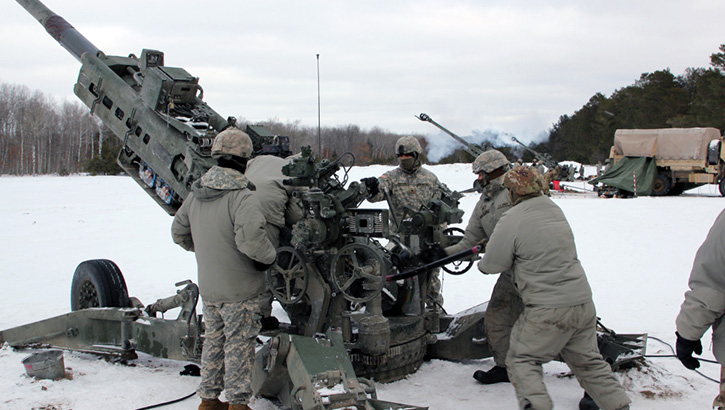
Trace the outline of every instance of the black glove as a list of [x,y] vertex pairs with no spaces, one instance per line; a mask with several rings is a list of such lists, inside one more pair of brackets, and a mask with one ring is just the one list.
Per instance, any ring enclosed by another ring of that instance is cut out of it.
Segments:
[[370,195],[370,196],[374,196],[378,194],[379,192],[379,183],[378,178],[374,177],[367,177],[369,178],[364,178],[360,180],[360,181],[366,185],[367,190]]
[[693,357],[693,352],[701,356],[702,353],[702,346],[700,340],[689,340],[682,337],[676,332],[677,339],[676,344],[676,353],[677,357],[685,367],[693,371],[701,366],[699,360]]
[[273,264],[268,264],[262,263],[258,261],[252,259],[252,261],[256,270],[261,271],[265,271]]
[[436,244],[422,251],[421,255],[421,259],[427,264],[437,261],[448,256],[443,247],[438,244]]

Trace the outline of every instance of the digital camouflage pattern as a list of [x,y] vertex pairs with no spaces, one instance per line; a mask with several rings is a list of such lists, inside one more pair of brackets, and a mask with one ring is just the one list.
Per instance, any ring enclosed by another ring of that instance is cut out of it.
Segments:
[[201,382],[197,390],[198,395],[205,400],[211,400],[219,397],[220,393],[224,390],[226,397],[230,404],[247,404],[252,396],[251,381],[255,358],[256,339],[261,328],[260,321],[260,300],[259,298],[235,303],[225,303],[203,302],[203,311],[206,329],[202,355]]
[[504,175],[503,186],[507,188],[509,191],[518,196],[522,196],[541,192],[544,187],[544,183],[542,177],[535,168],[523,166],[518,166],[509,171]]
[[[450,192],[449,188],[440,182],[435,174],[421,166],[419,158],[411,171],[399,167],[385,173],[378,179],[379,193],[367,199],[371,202],[377,202],[385,200],[385,192],[390,195],[391,231],[397,231],[393,218],[393,214],[396,221],[401,221],[406,214],[405,209],[410,209],[414,212],[418,210],[432,199],[440,199],[443,192]],[[428,281],[428,295],[441,305],[444,303],[441,293],[440,269],[431,271]],[[408,137],[403,137],[398,141],[400,142]],[[419,145],[415,137],[409,137],[413,139]]]
[[398,139],[395,146],[395,154],[398,155],[404,154],[417,153],[418,155],[422,154],[422,148],[417,138],[410,136],[405,136]]
[[211,154],[214,159],[224,155],[231,155],[243,158],[250,158],[253,148],[252,141],[248,134],[236,128],[228,128],[217,135],[214,139],[212,146]]
[[501,167],[509,165],[509,161],[504,154],[497,150],[489,150],[482,153],[476,158],[472,164],[473,173],[477,174],[483,172],[490,173]]
[[253,184],[240,172],[234,169],[217,166],[214,166],[202,176],[199,181],[194,183],[191,191],[207,188],[226,191],[231,190],[238,190],[248,188],[251,190],[255,189]]

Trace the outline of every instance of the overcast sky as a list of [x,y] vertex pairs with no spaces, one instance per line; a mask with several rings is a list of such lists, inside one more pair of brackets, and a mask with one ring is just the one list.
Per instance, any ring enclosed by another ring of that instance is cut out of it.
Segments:
[[[725,1],[720,0],[496,1],[302,1],[298,0],[260,1],[171,1],[43,0],[46,6],[64,18],[107,55],[139,54],[144,47],[164,51],[167,66],[182,67],[201,80],[205,101],[223,116],[239,116],[253,122],[274,118],[314,127],[318,124],[317,53],[319,57],[322,126],[355,124],[367,129],[377,126],[399,133],[415,132],[437,135],[438,129],[413,117],[423,111],[461,137],[489,129],[510,133],[525,141],[541,138],[562,114],[573,114],[597,91],[609,96],[617,89],[632,84],[643,73],[669,68],[677,76],[689,67],[709,67],[709,58],[725,40]],[[71,91],[81,65],[52,39],[32,16],[13,0],[0,1],[0,82],[25,85],[60,99],[76,100]]]

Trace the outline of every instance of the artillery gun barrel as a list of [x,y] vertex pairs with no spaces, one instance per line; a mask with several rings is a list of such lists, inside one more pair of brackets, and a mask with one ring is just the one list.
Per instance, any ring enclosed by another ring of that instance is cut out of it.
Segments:
[[38,0],[15,0],[25,9],[43,26],[51,37],[52,37],[64,48],[80,62],[83,54],[87,52],[95,54],[100,50],[81,34],[69,23],[64,18],[57,15]]
[[467,142],[462,138],[447,129],[432,119],[431,117],[424,113],[422,113],[415,117],[422,121],[429,122],[437,127],[465,146],[467,152],[476,157],[485,151],[493,148],[490,144],[486,143],[483,147],[476,144]]

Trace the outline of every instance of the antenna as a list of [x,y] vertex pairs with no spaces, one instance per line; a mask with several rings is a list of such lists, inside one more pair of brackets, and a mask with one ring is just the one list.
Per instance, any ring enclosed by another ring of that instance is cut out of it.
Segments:
[[321,126],[320,103],[320,83],[319,64],[319,60],[320,54],[318,53],[316,54],[317,62],[317,68],[318,102],[318,154],[322,159],[321,138]]

